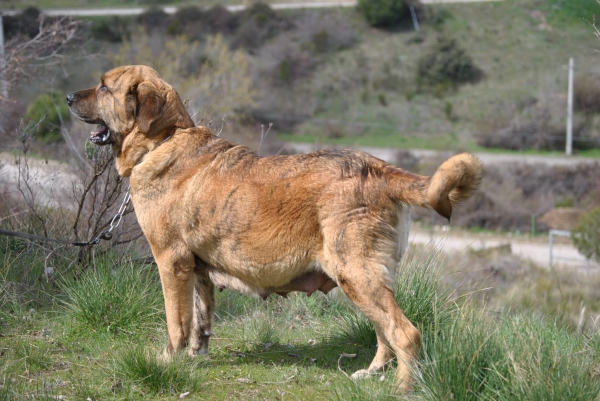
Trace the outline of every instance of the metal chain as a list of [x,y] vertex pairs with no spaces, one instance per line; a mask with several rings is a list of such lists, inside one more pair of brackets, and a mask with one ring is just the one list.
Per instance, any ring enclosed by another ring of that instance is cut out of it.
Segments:
[[92,241],[89,243],[94,245],[99,243],[101,239],[108,240],[112,239],[112,232],[114,228],[118,227],[121,222],[124,213],[131,199],[130,186],[128,186],[124,199],[117,212],[113,218],[110,223],[110,227],[106,230],[101,233]]

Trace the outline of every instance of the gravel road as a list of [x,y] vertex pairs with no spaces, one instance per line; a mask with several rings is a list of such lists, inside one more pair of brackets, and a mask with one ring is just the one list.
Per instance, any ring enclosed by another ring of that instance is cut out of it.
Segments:
[[[463,252],[469,249],[478,250],[489,248],[494,248],[505,245],[509,245],[512,253],[522,259],[531,261],[545,268],[550,268],[550,258],[548,238],[528,238],[520,236],[477,234],[451,230],[447,232],[435,231],[425,231],[417,229],[413,226],[410,236],[410,243],[414,244],[439,246],[445,252]],[[553,249],[553,266],[574,268],[578,271],[585,272],[588,267],[588,263],[584,256],[580,254],[568,239],[564,238],[559,243],[555,243]],[[590,272],[600,273],[600,264],[593,262],[589,262]]]

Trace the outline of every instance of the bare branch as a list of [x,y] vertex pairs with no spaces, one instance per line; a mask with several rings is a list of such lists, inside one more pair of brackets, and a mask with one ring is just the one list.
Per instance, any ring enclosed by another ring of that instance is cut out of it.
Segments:
[[[20,79],[29,77],[36,68],[43,63],[46,68],[53,58],[58,62],[61,58],[60,52],[73,42],[82,22],[65,17],[48,21],[43,16],[39,16],[39,31],[34,37],[28,38],[23,35],[11,38],[5,45],[4,52],[4,62],[0,64],[0,79],[9,91]],[[0,96],[0,101],[9,101],[5,99]]]

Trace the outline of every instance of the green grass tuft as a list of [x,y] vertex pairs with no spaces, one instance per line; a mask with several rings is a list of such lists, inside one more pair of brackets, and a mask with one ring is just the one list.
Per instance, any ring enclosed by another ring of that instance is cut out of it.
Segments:
[[67,297],[65,304],[67,311],[75,320],[76,328],[89,329],[114,333],[121,331],[131,332],[144,325],[158,321],[162,313],[162,294],[160,285],[157,279],[156,269],[150,266],[130,264],[122,266],[113,266],[109,259],[102,263],[98,263],[94,270],[90,269],[83,273],[81,277],[62,280],[60,284]]
[[184,355],[177,355],[170,361],[162,361],[155,355],[155,351],[147,350],[141,347],[135,347],[126,351],[115,361],[117,374],[124,379],[124,381],[134,386],[139,386],[153,393],[166,395],[179,394],[184,392],[196,390],[198,388],[198,384],[191,372],[190,367],[190,360]]

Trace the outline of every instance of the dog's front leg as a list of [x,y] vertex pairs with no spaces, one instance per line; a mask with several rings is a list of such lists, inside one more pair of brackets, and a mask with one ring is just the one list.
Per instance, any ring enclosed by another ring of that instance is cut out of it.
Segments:
[[214,311],[214,285],[211,281],[208,274],[208,266],[203,262],[197,259],[196,264],[195,273],[194,312],[191,339],[190,355],[204,355],[208,354],[209,339],[212,334],[212,319]]
[[193,298],[194,280],[194,270],[195,264],[193,254],[184,252],[177,252],[174,250],[168,250],[155,256],[158,265],[164,296],[169,338],[169,342],[165,350],[165,357],[169,356],[175,351],[181,350],[186,346],[190,336],[193,313],[194,297]]

